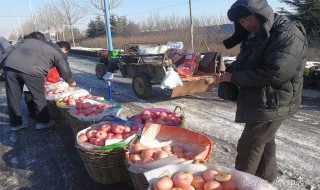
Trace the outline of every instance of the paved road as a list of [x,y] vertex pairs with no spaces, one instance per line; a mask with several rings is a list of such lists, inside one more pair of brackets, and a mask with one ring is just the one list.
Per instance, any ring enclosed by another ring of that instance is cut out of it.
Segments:
[[[75,140],[67,122],[63,120],[56,120],[57,124],[51,128],[39,131],[34,130],[33,126],[18,132],[11,132],[8,122],[7,109],[4,84],[0,82],[0,116],[1,128],[0,133],[1,137],[0,154],[0,189],[47,189],[75,189],[79,190],[92,189],[131,190],[131,185],[127,183],[106,186],[94,182],[88,175],[74,145]],[[235,103],[218,99],[215,92],[205,93],[198,96],[189,96],[170,99],[170,90],[163,90],[158,87],[154,87],[152,100],[140,100],[134,96],[131,85],[131,79],[123,78],[119,75],[115,75],[115,80],[112,84],[113,88],[113,99],[124,106],[120,118],[126,118],[136,114],[143,108],[154,107],[162,107],[172,110],[177,106],[182,106],[187,119],[185,127],[204,134],[210,136],[215,144],[212,153],[211,162],[233,168],[236,152],[236,144],[243,128],[242,124],[234,124]],[[286,121],[279,131],[277,138],[279,166],[279,181],[275,185],[284,189],[315,189],[316,186],[320,188],[319,181],[319,175],[320,153],[318,145],[319,140],[320,110],[319,100],[311,99],[305,99],[300,112]],[[92,94],[107,97],[107,89],[106,82],[97,80],[94,74],[94,66],[95,60],[70,56],[70,61],[78,86],[90,90]],[[300,181],[307,183],[302,186],[294,187],[282,184]],[[22,101],[25,113],[26,108]],[[304,164],[306,159],[309,164]]]

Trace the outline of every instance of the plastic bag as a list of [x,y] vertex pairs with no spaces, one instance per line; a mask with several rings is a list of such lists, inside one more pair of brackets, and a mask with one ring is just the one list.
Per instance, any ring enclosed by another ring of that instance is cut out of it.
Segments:
[[162,89],[167,88],[173,89],[174,88],[178,86],[183,86],[183,85],[182,81],[181,81],[178,73],[174,71],[174,70],[171,66],[166,73],[166,74],[162,82],[161,87]]
[[191,53],[193,54],[188,54],[185,56],[183,64],[179,65],[176,70],[180,75],[187,76],[191,76],[195,73],[196,73],[199,66],[197,59],[198,54],[196,53]]

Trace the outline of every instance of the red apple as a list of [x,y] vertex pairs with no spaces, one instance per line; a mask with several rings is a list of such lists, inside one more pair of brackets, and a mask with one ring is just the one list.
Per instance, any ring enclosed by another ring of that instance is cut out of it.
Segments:
[[139,129],[139,127],[137,126],[131,126],[131,130],[134,131],[138,131]]
[[153,148],[145,148],[147,149],[143,149],[141,153],[141,157],[144,158],[148,157],[152,157],[155,152]]
[[140,143],[136,143],[135,146],[134,144],[130,150],[131,153],[136,154],[141,154],[142,150],[146,148],[145,147],[144,145]]
[[171,178],[167,176],[162,176],[164,177],[161,177],[154,182],[153,185],[153,189],[156,190],[171,190],[173,186],[173,182]]
[[105,131],[108,133],[111,132],[112,128],[111,125],[107,124],[103,124],[100,126],[100,130]]
[[97,132],[96,130],[93,129],[89,130],[86,134],[86,135],[88,138],[89,139],[94,138]]
[[222,190],[222,186],[221,185],[218,181],[212,180],[213,181],[209,181],[204,184],[204,190]]
[[108,137],[107,136],[107,132],[101,130],[95,133],[97,134],[95,135],[97,139],[98,138],[102,138],[100,139]]
[[216,170],[211,169],[207,169],[202,175],[205,180],[208,181],[214,180],[216,175],[219,174]]
[[192,173],[185,171],[181,171],[177,173],[173,176],[173,183],[175,187],[179,187],[183,189],[190,189],[191,184],[193,180],[193,176]]
[[116,134],[119,133],[123,134],[121,133],[123,133],[125,128],[124,127],[123,125],[117,124],[113,124],[112,127],[112,132]]
[[226,182],[221,182],[222,189],[225,190],[237,190],[237,184],[234,182],[236,181],[230,180]]
[[94,145],[100,146],[104,146],[105,144],[105,138],[96,138],[96,143],[95,141],[96,144]]
[[124,126],[124,133],[129,133],[131,130],[132,129],[128,126]]
[[123,138],[123,134],[121,133],[120,133],[113,135],[112,138],[115,139],[122,139]]
[[107,135],[106,139],[113,139],[111,138],[115,135],[112,133],[107,133]]
[[204,185],[206,182],[202,176],[200,175],[196,175],[194,176],[193,177],[192,186],[196,188],[197,189],[201,189],[205,186]]
[[79,141],[82,142],[87,142],[88,140],[87,136],[85,135],[87,134],[80,134],[78,137]]

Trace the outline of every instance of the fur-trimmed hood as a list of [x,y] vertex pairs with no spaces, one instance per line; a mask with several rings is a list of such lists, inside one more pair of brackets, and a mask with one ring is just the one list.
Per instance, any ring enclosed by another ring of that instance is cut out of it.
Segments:
[[238,21],[241,18],[246,17],[250,15],[256,15],[264,22],[261,31],[265,36],[266,37],[270,37],[270,33],[269,32],[274,22],[274,15],[275,15],[273,10],[266,0],[237,0],[231,7],[228,11],[227,15],[228,15],[229,20],[234,22],[235,28],[235,33],[229,38],[223,41],[224,44],[227,49],[233,48],[233,47],[247,39],[249,32],[244,29],[240,24]]

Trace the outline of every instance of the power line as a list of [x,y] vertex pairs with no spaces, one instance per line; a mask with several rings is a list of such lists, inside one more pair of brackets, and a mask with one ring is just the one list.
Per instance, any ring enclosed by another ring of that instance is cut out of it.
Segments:
[[[182,3],[174,5],[164,7],[156,9],[149,10],[142,12],[135,13],[128,15],[124,15],[127,16],[133,16],[134,15],[146,13],[160,10],[169,8],[177,6],[186,5],[184,4],[189,4],[187,1],[186,3]],[[195,0],[192,2],[196,2],[201,0]]]

